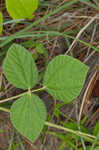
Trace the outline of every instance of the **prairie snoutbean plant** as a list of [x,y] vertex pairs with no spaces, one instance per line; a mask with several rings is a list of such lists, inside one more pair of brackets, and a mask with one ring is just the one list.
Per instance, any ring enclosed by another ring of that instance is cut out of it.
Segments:
[[31,54],[23,47],[20,45],[16,44],[12,44],[7,53],[7,55],[4,61],[3,68],[3,70],[9,82],[15,86],[15,87],[20,88],[26,90],[27,88],[27,92],[21,94],[19,99],[18,99],[12,104],[10,112],[10,118],[13,125],[20,133],[28,139],[33,142],[36,140],[44,126],[46,119],[46,108],[41,99],[35,94],[32,94],[36,91],[45,90],[55,99],[56,99],[66,102],[64,103],[69,103],[78,96],[81,90],[85,80],[86,75],[88,71],[88,67],[83,64],[79,61],[69,56],[61,55],[55,57],[52,61],[48,63],[45,73],[42,85],[42,87],[38,89],[32,90],[30,89],[33,88],[37,83],[38,85],[38,71],[35,63],[33,59]]

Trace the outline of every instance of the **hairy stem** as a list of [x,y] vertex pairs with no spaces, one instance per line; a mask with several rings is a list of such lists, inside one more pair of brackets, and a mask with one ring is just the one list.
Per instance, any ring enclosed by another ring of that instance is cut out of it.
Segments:
[[0,100],[0,104],[6,102],[20,97],[31,92],[32,93],[39,91],[41,91],[45,89],[46,87],[44,85],[44,87],[37,89],[29,91],[31,90],[29,90],[23,93],[9,98],[2,100]]
[[[45,124],[45,125],[55,128],[66,131],[67,132],[69,132],[81,137],[82,137],[88,141],[93,142],[94,142],[95,139],[96,141],[97,137],[89,134],[78,131],[75,131],[71,129],[58,125],[51,123],[46,121]],[[0,110],[7,112],[10,112],[10,110],[2,107],[0,107]],[[99,143],[97,140],[96,144],[99,145]],[[43,86],[43,88],[44,88],[44,87]]]
[[0,107],[0,110],[6,112],[10,112],[10,110],[3,107]]
[[[64,127],[63,127],[59,125],[54,124],[49,122],[45,122],[45,125],[55,128],[63,130],[67,132],[69,132],[81,137],[82,137],[88,141],[92,142],[97,138],[95,136],[85,133],[79,131],[75,131],[71,129]],[[99,145],[99,142],[96,143]]]

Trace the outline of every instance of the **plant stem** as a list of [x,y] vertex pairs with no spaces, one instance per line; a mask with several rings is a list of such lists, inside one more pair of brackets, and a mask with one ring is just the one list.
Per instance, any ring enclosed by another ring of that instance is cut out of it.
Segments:
[[0,100],[0,104],[11,100],[15,99],[24,95],[28,93],[28,92],[28,91],[21,94],[15,96],[2,100]]
[[10,110],[2,107],[0,107],[0,111],[1,110],[5,112],[10,112]]
[[[9,98],[2,100],[0,100],[0,104],[6,102],[20,97],[26,94],[30,93],[30,91],[27,91],[23,93]],[[43,87],[38,89],[32,90],[31,89],[31,93],[34,93],[35,92],[44,90],[46,87],[45,86]]]
[[[78,131],[75,131],[71,129],[64,127],[63,127],[59,125],[54,124],[49,122],[45,122],[45,125],[55,128],[63,130],[77,135],[78,136],[82,137],[91,142],[95,141],[93,140],[97,138],[96,137],[92,135]],[[99,142],[96,143],[99,145]]]
[[[98,144],[99,146],[99,142],[97,140],[96,142],[97,138],[97,137],[94,136],[89,134],[78,131],[75,131],[71,129],[64,127],[63,127],[59,125],[54,124],[46,121],[45,124],[45,125],[55,128],[63,130],[67,132],[69,132],[81,137],[82,137],[88,141],[93,142],[95,139],[97,146]],[[7,112],[9,112],[11,111],[5,108],[1,107],[0,106],[0,110]],[[44,87],[43,86],[43,88],[44,88]],[[41,89],[42,89],[42,88],[41,87]]]
[[36,91],[41,91],[46,89],[45,85],[44,87],[38,89],[32,90],[31,89],[31,93],[38,92]]

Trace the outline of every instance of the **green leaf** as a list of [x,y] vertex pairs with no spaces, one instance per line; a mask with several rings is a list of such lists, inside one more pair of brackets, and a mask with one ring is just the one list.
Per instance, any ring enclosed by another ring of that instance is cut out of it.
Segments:
[[39,56],[37,52],[34,52],[32,55],[32,56],[35,61],[37,60]]
[[32,15],[36,10],[38,6],[38,0],[23,0],[25,1],[19,0],[6,0],[6,7],[8,12],[13,19],[26,19],[27,18],[32,19],[33,17],[33,15]]
[[26,48],[35,48],[36,46],[36,42],[33,41],[33,40],[30,40],[26,41],[20,44],[22,45]]
[[46,72],[45,71],[44,81],[43,83],[46,88],[47,92],[52,95],[55,99],[58,99],[66,102],[66,103],[70,102],[77,97],[81,90],[84,83],[85,79],[88,69],[88,67],[83,64],[79,61],[69,56],[61,55],[59,56],[57,56],[48,64]]
[[1,25],[3,22],[3,16],[1,12],[0,13],[0,35],[2,35],[3,26]]
[[43,128],[45,122],[46,116],[46,110],[45,106],[42,101],[39,97],[33,94],[31,95],[27,94],[25,95],[19,99],[14,102],[11,108],[11,112],[10,115],[11,121],[15,128],[24,136],[32,142],[34,142],[38,137],[40,133]]
[[5,74],[9,82],[11,83],[18,88],[25,89],[31,88],[35,86],[35,85],[38,81],[38,74],[37,69],[31,54],[23,47],[17,44],[13,44],[9,49],[6,57],[4,61],[3,68]]
[[36,46],[37,52],[41,54],[44,54],[45,50],[46,51],[42,43],[37,43]]

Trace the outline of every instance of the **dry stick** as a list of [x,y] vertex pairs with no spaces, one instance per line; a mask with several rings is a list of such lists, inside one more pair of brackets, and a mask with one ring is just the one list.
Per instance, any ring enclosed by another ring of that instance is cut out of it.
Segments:
[[[92,80],[93,80],[93,78],[94,76],[95,78],[96,72],[94,75],[92,78],[92,79],[89,84],[87,89],[86,90],[86,91],[83,98],[80,111],[79,116],[79,122],[81,119],[82,112],[83,110],[84,104],[86,100],[86,96],[87,92]],[[85,64],[93,54],[94,55],[96,51],[92,51],[92,52],[84,61]],[[92,43],[96,30],[97,24],[94,29],[92,34],[91,43]],[[90,50],[90,46],[88,49],[88,53]]]
[[[97,52],[96,51],[92,51],[88,57],[82,62],[85,63],[91,58],[89,57],[93,57],[91,56],[93,55]],[[96,47],[98,50],[99,46]]]
[[[71,13],[64,13],[64,14],[56,18],[53,19],[55,20],[51,20],[50,23],[50,24],[55,22],[59,22],[62,18],[63,19],[67,17],[67,19],[73,18],[84,19],[92,19],[94,17],[90,16],[76,16]],[[95,18],[98,20],[99,20],[99,17]]]
[[[90,42],[91,43],[92,43],[96,32],[97,26],[97,22],[93,30],[92,36]],[[86,57],[88,57],[89,53],[91,48],[89,46],[88,48]]]
[[80,123],[82,112],[84,107],[85,99],[86,101],[88,91],[90,86],[93,81],[93,80],[97,73],[97,70],[92,77],[90,81],[84,94],[81,106],[79,116],[79,121]]
[[97,109],[95,113],[91,116],[90,117],[90,118],[86,123],[88,126],[89,122],[91,126],[93,123],[92,119],[93,120],[96,119],[96,115],[99,113],[99,109]]
[[[88,16],[69,16],[69,18],[73,18],[84,19],[92,19],[94,17]],[[95,18],[98,20],[99,20],[99,17]]]
[[92,22],[99,16],[99,14],[96,15],[83,27],[77,35],[75,39],[74,40],[65,54],[68,54],[69,52],[72,48],[76,42],[76,38],[77,40],[81,35]]
[[[55,48],[57,44],[57,42],[58,36],[54,42],[51,52],[50,57],[49,55],[49,60],[50,60],[53,54]],[[60,28],[61,24],[59,24],[58,26],[58,30]]]
[[0,75],[0,88],[1,90],[2,82],[2,72]]
[[57,38],[56,38],[53,44],[53,46],[50,54],[49,59],[50,60],[53,54],[55,48],[57,44]]
[[86,63],[90,58],[92,56],[96,53],[96,51],[92,51],[88,57],[84,60],[84,63]]

